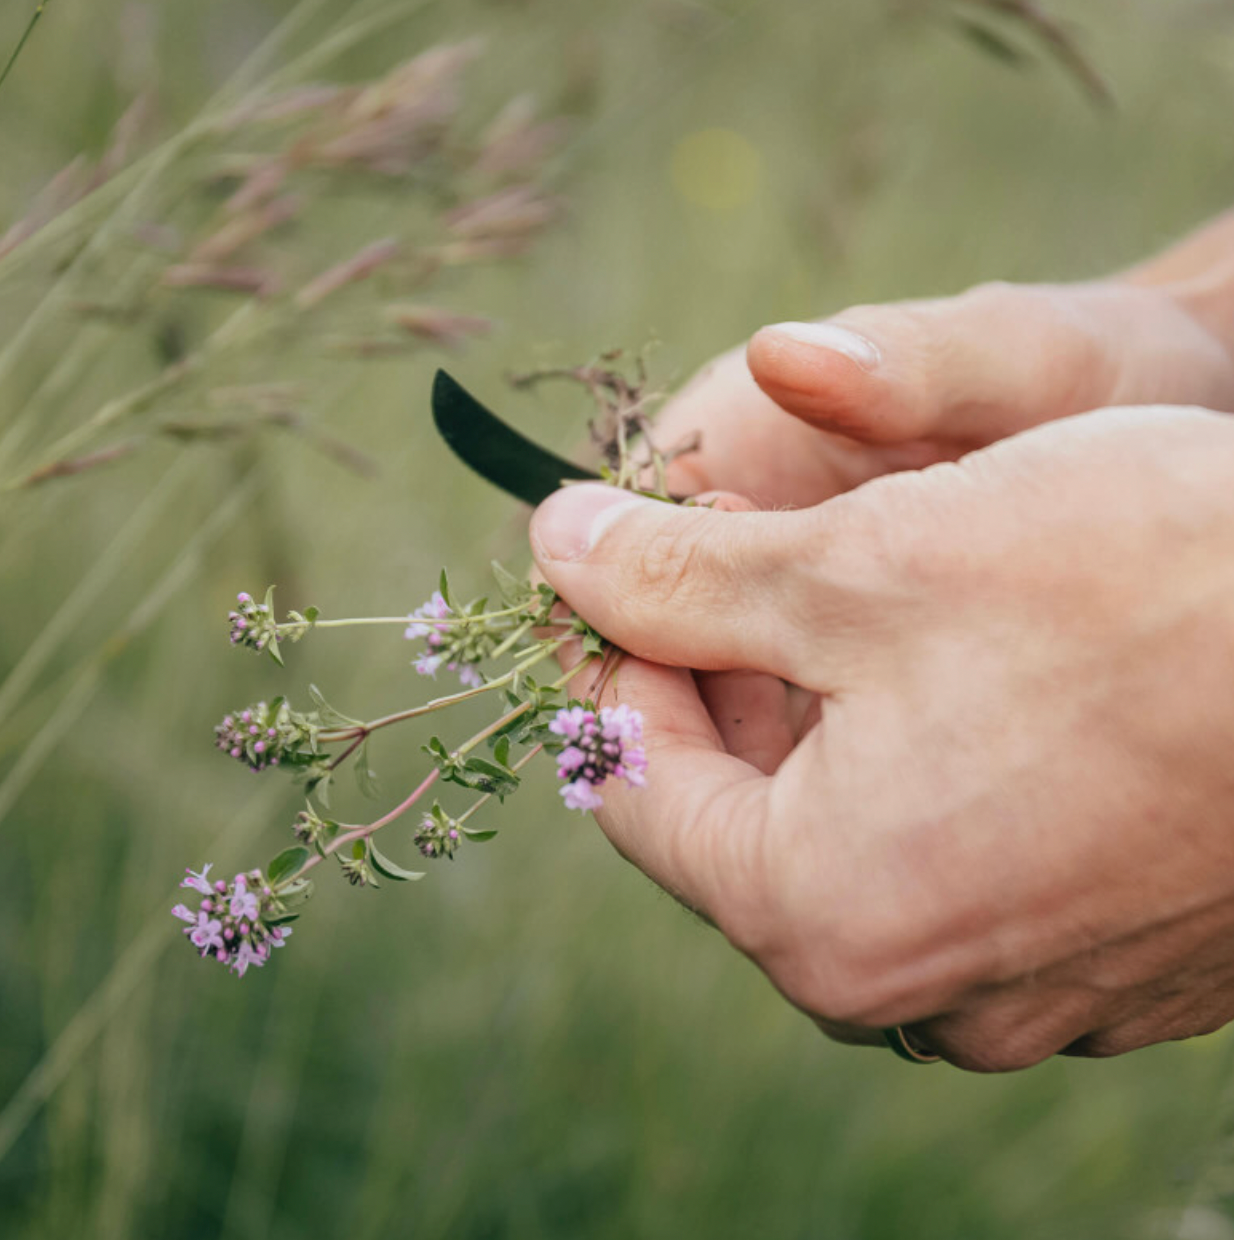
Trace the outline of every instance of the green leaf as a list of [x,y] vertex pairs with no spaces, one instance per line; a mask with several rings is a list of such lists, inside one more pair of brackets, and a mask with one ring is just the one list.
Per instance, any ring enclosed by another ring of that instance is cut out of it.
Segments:
[[427,744],[422,747],[423,752],[429,754],[437,768],[445,776],[455,766],[455,760],[439,737],[433,735]]
[[471,757],[457,770],[446,775],[447,779],[482,792],[492,794],[502,798],[516,789],[521,781],[519,776],[507,768],[481,757]]
[[493,748],[493,753],[494,761],[503,767],[508,768],[509,764],[510,739],[508,735],[503,735],[498,737]]
[[319,768],[306,776],[305,783],[306,791],[316,797],[321,803],[323,807],[329,809],[331,805],[331,788],[333,781],[333,772],[323,768]]
[[355,778],[362,795],[370,799],[376,799],[381,795],[376,773],[368,765],[368,741],[367,737],[356,753],[355,762]]
[[267,882],[273,886],[298,872],[309,858],[310,852],[305,846],[296,845],[283,850],[269,864],[266,871]]
[[279,902],[286,908],[296,907],[306,902],[313,895],[315,888],[311,879],[300,879],[292,882],[289,886],[279,893]]
[[493,574],[504,602],[509,606],[516,606],[529,601],[533,596],[532,586],[524,579],[520,579],[508,570],[498,560],[492,560],[491,565]]
[[424,877],[424,872],[419,872],[407,870],[391,861],[379,851],[375,844],[370,839],[369,846],[370,861],[377,872],[390,879],[398,881],[415,881]]
[[345,715],[332,706],[325,698],[320,689],[314,684],[310,684],[308,688],[309,694],[316,708],[319,719],[323,725],[336,726],[361,726],[361,721]]
[[315,606],[309,606],[303,613],[305,619],[310,624],[315,624],[320,615],[320,610]]
[[460,828],[465,836],[470,840],[477,843],[489,841],[498,834],[498,829],[476,828],[470,828],[464,825]]
[[439,580],[439,592],[449,608],[453,611],[454,607],[453,601],[451,596],[447,572],[445,568],[442,568]]
[[278,916],[265,918],[266,924],[272,927],[280,927],[291,923],[299,919],[301,915],[300,913],[287,913]]

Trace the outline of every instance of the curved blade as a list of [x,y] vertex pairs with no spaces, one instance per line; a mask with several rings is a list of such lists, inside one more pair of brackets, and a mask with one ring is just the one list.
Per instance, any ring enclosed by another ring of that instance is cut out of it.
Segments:
[[599,480],[598,474],[578,466],[538,445],[507,425],[469,393],[444,370],[438,370],[434,380],[431,403],[435,425],[446,443],[463,462],[490,482],[528,504],[538,505],[567,480]]

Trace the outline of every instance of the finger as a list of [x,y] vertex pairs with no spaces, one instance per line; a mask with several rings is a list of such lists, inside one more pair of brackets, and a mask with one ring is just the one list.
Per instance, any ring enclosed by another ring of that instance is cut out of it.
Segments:
[[1234,1020],[1234,988],[1228,986],[1216,991],[1188,991],[1146,1006],[1118,1023],[1087,1033],[1059,1051],[1072,1056],[1105,1058],[1122,1054],[1166,1041],[1178,1041],[1215,1032]]
[[852,308],[823,323],[784,323],[762,329],[751,341],[746,354],[753,378],[776,403],[813,425],[879,445],[923,438],[963,448],[978,446],[1042,422],[1112,404],[1177,403],[1228,409],[1234,397],[1234,362],[1215,337],[1164,292],[1110,282],[1075,286],[982,285],[956,298]]
[[[758,508],[811,506],[886,471],[888,467],[879,452],[815,428],[782,409],[753,382],[742,347],[714,359],[669,401],[656,419],[655,439],[664,450],[695,436],[700,447],[674,460],[667,469],[670,490],[678,494],[694,494],[721,488],[742,494]],[[904,464],[930,463],[922,458]]]
[[604,806],[596,812],[597,822],[618,851],[661,886],[738,942],[761,897],[768,780],[757,769],[726,752],[688,671],[668,668],[626,657],[605,689],[600,704],[625,703],[641,713],[646,757],[645,787],[631,787],[609,780],[601,787]]
[[853,623],[851,591],[827,583],[823,566],[840,554],[837,538],[824,545],[822,509],[787,513],[731,513],[669,505],[599,485],[568,487],[549,498],[532,517],[531,538],[538,566],[553,588],[606,638],[633,654],[659,662],[702,670],[745,669],[765,671],[819,691],[826,689],[833,645]]
[[961,1010],[909,1025],[912,1040],[960,1068],[983,1073],[1015,1071],[1030,1067],[1062,1052],[1090,1031],[1098,1020],[1102,997],[1085,987],[1067,987],[1010,985],[992,988],[976,999],[970,999]]
[[772,775],[794,747],[796,738],[790,711],[789,688],[782,679],[762,673],[738,670],[726,672],[696,673],[695,678],[701,699],[711,718],[726,750],[765,774]]

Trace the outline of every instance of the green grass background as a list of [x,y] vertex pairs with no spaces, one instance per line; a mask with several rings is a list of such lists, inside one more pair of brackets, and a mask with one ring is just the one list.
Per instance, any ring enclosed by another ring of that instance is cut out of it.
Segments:
[[[294,442],[235,448],[157,446],[133,461],[0,500],[0,680],[35,648],[48,657],[0,726],[0,1234],[7,1238],[530,1238],[727,1237],[1228,1240],[1233,1071],[1228,1033],[1107,1062],[1058,1060],[1013,1077],[979,1078],[828,1044],[744,962],[616,858],[590,821],[564,814],[544,773],[502,814],[500,837],[413,887],[356,892],[328,873],[286,953],[242,982],[194,960],[167,913],[183,865],[248,866],[280,849],[299,798],[284,782],[249,776],[211,749],[210,726],[236,703],[318,681],[343,709],[372,716],[409,703],[420,691],[397,633],[319,634],[293,651],[286,673],[228,649],[222,616],[234,591],[278,581],[284,602],[336,613],[402,613],[427,597],[444,562],[463,589],[481,590],[490,557],[523,558],[523,515],[456,465],[428,429],[425,397],[437,356],[343,365],[305,356],[290,343],[252,358],[250,379],[300,378],[322,392],[322,423],[382,461],[379,479],[358,480]],[[572,210],[526,261],[454,279],[440,300],[497,317],[502,328],[453,367],[535,435],[563,444],[578,435],[579,402],[567,393],[504,395],[503,370],[661,338],[656,373],[672,381],[765,322],[826,312],[851,302],[951,292],[977,280],[1086,278],[1141,256],[1234,200],[1234,10],[1200,0],[1090,0],[1065,6],[1119,95],[1118,111],[1097,112],[1053,63],[1000,64],[964,41],[943,6],[881,3],[459,0],[425,6],[331,66],[341,76],[374,74],[432,40],[481,32],[490,40],[473,78],[479,102],[530,89],[574,122],[553,174]],[[56,0],[0,99],[0,222],[17,217],[36,187],[78,151],[97,152],[130,94],[122,0]],[[167,133],[183,125],[290,3],[161,0],[150,65]],[[153,370],[148,334],[110,334],[36,434],[50,438]],[[24,346],[22,365],[0,392],[0,432],[18,416],[37,378],[87,330],[65,307]],[[50,286],[50,272],[0,273],[0,330],[11,339]],[[421,733],[382,736],[373,754],[390,796],[413,777]],[[735,160],[689,160],[690,136],[717,128],[738,135]],[[299,49],[374,4],[324,0]],[[404,204],[358,202],[375,237]],[[14,1],[0,13],[0,41],[16,39],[27,13]]]

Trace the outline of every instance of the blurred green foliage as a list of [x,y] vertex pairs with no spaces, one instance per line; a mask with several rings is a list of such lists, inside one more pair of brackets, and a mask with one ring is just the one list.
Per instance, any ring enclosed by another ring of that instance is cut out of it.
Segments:
[[[273,339],[248,377],[314,384],[328,430],[381,461],[379,477],[359,479],[297,440],[158,446],[138,457],[0,498],[0,674],[23,689],[0,715],[0,1234],[7,1238],[588,1237],[1038,1238],[1234,1237],[1223,1214],[1232,1085],[1228,1034],[1102,1063],[1058,1060],[1010,1078],[976,1078],[827,1044],[749,966],[616,858],[591,824],[561,811],[547,777],[508,809],[500,838],[412,888],[360,892],[326,880],[288,952],[242,982],[193,960],[167,911],[184,864],[246,865],[282,848],[298,801],[293,789],[244,774],[211,749],[211,724],[239,701],[317,681],[344,710],[373,715],[405,705],[418,690],[395,632],[350,639],[322,632],[292,651],[287,672],[227,649],[223,616],[234,591],[277,581],[284,605],[388,615],[419,604],[446,562],[463,589],[480,588],[489,558],[523,556],[522,514],[455,465],[428,429],[432,353],[356,364],[305,358]],[[457,276],[445,299],[499,319],[502,329],[455,364],[472,387],[532,433],[561,444],[578,434],[579,401],[566,390],[518,397],[502,390],[505,369],[570,361],[659,334],[658,372],[673,380],[765,322],[827,312],[847,303],[953,291],[982,278],[1072,279],[1133,260],[1234,200],[1234,15],[1226,3],[1091,0],[1066,6],[1120,103],[1098,111],[1049,57],[983,55],[954,18],[974,6],[778,0],[455,0],[417,6],[329,66],[340,77],[373,75],[433,41],[483,33],[489,45],[474,71],[477,108],[529,89],[573,124],[554,179],[572,203],[569,217],[517,265]],[[155,88],[163,134],[175,133],[292,3],[165,0],[142,15],[124,0],[52,6],[0,96],[0,220],[18,219],[36,188],[79,151],[96,155],[137,87]],[[156,343],[146,325],[115,331],[58,413],[63,422],[153,373]],[[0,409],[2,434],[38,375],[85,330],[66,306],[33,341]],[[0,270],[0,332],[17,333],[55,274]],[[321,0],[276,66],[358,16],[401,6]],[[377,737],[372,755],[391,794],[418,770],[417,735]],[[0,45],[16,41],[30,13],[11,3],[0,16]],[[371,210],[374,236],[401,204]]]

